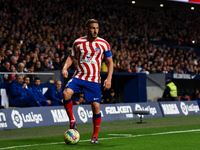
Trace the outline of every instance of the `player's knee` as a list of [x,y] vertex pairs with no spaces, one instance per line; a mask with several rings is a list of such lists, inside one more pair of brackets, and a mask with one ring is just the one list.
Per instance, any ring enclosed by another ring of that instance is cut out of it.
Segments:
[[73,94],[73,91],[68,89],[66,89],[63,91],[63,95],[65,100],[69,100]]
[[91,107],[92,105],[92,110],[94,114],[99,114],[100,112],[100,103],[96,102],[92,102],[92,103]]

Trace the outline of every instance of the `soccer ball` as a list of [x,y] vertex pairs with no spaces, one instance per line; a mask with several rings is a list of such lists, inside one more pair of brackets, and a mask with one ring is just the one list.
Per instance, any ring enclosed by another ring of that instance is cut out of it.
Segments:
[[65,132],[63,137],[66,144],[69,144],[74,145],[78,143],[80,139],[80,135],[78,131],[74,129],[70,129]]

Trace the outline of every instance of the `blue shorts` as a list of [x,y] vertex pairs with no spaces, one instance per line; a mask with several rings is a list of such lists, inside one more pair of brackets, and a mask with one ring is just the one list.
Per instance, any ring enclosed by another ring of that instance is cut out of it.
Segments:
[[83,80],[73,77],[68,81],[68,82],[66,86],[65,87],[65,88],[69,88],[73,90],[75,92],[73,93],[78,93],[83,89],[84,94],[85,96],[85,100],[91,102],[99,102],[100,104],[101,100],[101,84],[99,83],[91,82]]

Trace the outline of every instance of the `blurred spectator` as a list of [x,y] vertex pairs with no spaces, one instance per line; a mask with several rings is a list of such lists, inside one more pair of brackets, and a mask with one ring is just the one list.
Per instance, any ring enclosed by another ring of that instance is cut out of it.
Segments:
[[142,68],[140,72],[143,73],[149,74],[150,70],[148,68],[147,63],[144,63],[142,66]]
[[26,60],[22,60],[22,62],[24,65],[24,71],[27,72],[28,72],[27,65],[26,64]]
[[180,101],[190,101],[191,100],[189,94],[185,92],[186,93],[183,93],[180,99]]
[[[15,81],[16,75],[17,74],[11,74],[10,77],[10,81],[8,82],[12,82],[14,79]],[[10,70],[12,72],[16,73],[16,69],[14,65],[11,65]]]
[[86,101],[84,99],[84,94],[82,89],[79,93],[75,93],[72,97],[73,104],[78,105],[86,104]]
[[26,67],[29,68],[31,67],[31,59],[30,55],[27,54],[25,57],[26,63]]
[[120,66],[119,64],[118,69],[117,71],[120,72],[126,72],[125,63],[124,59],[123,61],[122,59],[120,62]]
[[4,58],[4,63],[6,61],[10,61],[10,56],[11,58],[12,54],[11,50],[7,49],[4,53],[5,53]]
[[31,93],[26,90],[27,84],[25,83],[23,83],[23,79],[22,75],[17,75],[16,80],[13,80],[11,86],[10,84],[8,92],[10,105],[14,107],[30,107],[41,106],[37,101],[36,97]]
[[39,60],[41,63],[42,68],[44,68],[44,55],[40,54],[42,55],[39,55]]
[[105,90],[102,91],[101,98],[101,103],[116,103],[115,97],[115,93],[114,89],[111,88],[111,89],[105,91]]
[[192,100],[194,100],[197,96],[199,94],[199,90],[197,88],[192,95]]
[[23,73],[25,73],[24,68],[24,64],[23,63],[19,63],[17,68],[17,72],[21,74],[22,74],[23,77],[27,76]]
[[[2,68],[1,66],[1,70],[0,71],[3,72],[10,72],[10,63],[8,62],[4,62]],[[3,74],[2,76],[4,84],[5,83],[9,83],[10,79],[11,78],[9,74]]]
[[198,104],[200,108],[200,94],[199,92],[194,100],[195,100],[199,103]]
[[43,41],[41,46],[40,47],[40,52],[43,53],[44,53],[44,52],[47,47],[47,42],[45,41]]
[[108,72],[108,68],[106,63],[105,60],[103,60],[101,66],[101,72]]
[[163,73],[162,68],[161,70],[161,66],[158,65],[156,68],[156,73]]
[[15,41],[14,36],[14,34],[11,34],[9,38],[7,39],[8,45],[16,45],[17,43],[17,41]]
[[53,65],[55,70],[61,70],[61,66],[60,59],[59,57],[56,57],[54,62]]
[[150,73],[153,74],[153,73],[157,73],[156,70],[156,69],[153,65],[150,69]]
[[[34,74],[33,74],[29,75],[27,75],[30,79],[31,84],[34,80],[35,76]],[[32,66],[28,69],[28,73],[34,73],[34,65]]]
[[86,101],[84,99],[84,93],[82,92],[77,96],[78,98],[79,99],[75,101],[76,105],[86,104]]
[[37,99],[42,106],[55,106],[56,105],[55,102],[53,102],[45,97],[44,96],[42,92],[42,90],[40,86],[40,79],[39,78],[35,78],[34,80],[34,84],[32,84],[32,87],[31,87],[34,94]]
[[14,56],[13,55],[10,59],[10,64],[15,66],[16,69],[18,67],[17,58]]
[[42,62],[38,61],[37,60],[35,68],[35,72],[42,71],[44,70],[41,65],[41,63]]
[[54,66],[49,64],[49,59],[47,57],[44,61],[44,67],[43,71],[49,71],[54,69]]
[[51,100],[52,104],[54,102],[56,107],[57,106],[64,104],[63,103],[63,97],[62,90],[61,85],[62,87],[62,83],[59,79],[58,81],[56,81],[54,85],[53,85],[48,89],[44,95],[47,99]]
[[171,79],[167,78],[166,81],[166,87],[163,94],[162,98],[159,98],[158,101],[177,101],[178,100],[177,89],[176,85],[173,83]]
[[130,64],[126,64],[126,68],[125,68],[127,72],[132,73],[132,70],[130,68]]

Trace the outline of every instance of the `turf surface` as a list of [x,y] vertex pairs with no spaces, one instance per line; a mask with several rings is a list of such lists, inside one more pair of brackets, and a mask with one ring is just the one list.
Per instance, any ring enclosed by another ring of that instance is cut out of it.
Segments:
[[163,150],[167,149],[180,150],[198,149],[200,148],[196,145],[200,145],[200,116],[186,116],[182,117],[172,117],[162,118],[146,119],[143,121],[147,121],[147,124],[139,124],[135,123],[139,120],[132,120],[109,122],[102,122],[99,135],[99,144],[94,145],[89,143],[91,137],[92,131],[92,124],[78,124],[78,130],[81,136],[81,141],[76,145],[66,145],[63,141],[63,134],[68,128],[68,126],[59,126],[43,127],[11,130],[0,131],[0,149],[21,149],[32,150],[36,149],[45,150],[57,149],[55,150],[70,149],[78,149],[82,150],[87,149],[107,149],[105,150],[114,149],[132,149],[141,150],[145,149],[152,150],[162,149]]

